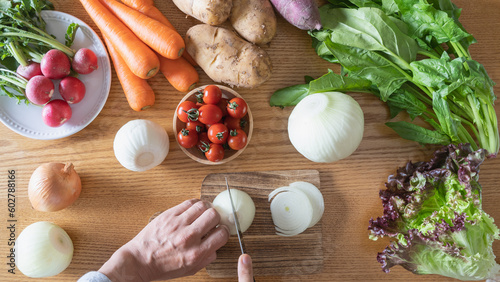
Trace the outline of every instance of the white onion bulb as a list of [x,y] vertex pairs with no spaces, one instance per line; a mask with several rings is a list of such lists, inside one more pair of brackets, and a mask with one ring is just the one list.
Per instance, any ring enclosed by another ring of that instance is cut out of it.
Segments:
[[289,138],[292,144],[298,152],[308,159],[315,162],[333,162],[350,156],[358,147],[362,139],[364,130],[364,115],[360,106],[351,96],[338,92],[324,92],[309,95],[300,101],[293,110],[289,117],[288,124],[288,130]]
[[68,235],[61,227],[49,222],[42,221],[31,224],[23,230],[16,241],[15,254],[17,259],[16,263],[17,267],[24,275],[34,278],[39,278],[53,276],[58,274],[65,270],[69,265],[72,259],[74,249],[72,241]]
[[[240,226],[241,232],[245,232],[249,228],[253,221],[255,214],[255,205],[253,201],[249,195],[245,192],[240,190],[234,189],[230,189],[236,213]],[[225,225],[229,228],[231,236],[237,234],[233,216],[230,198],[227,190],[224,190],[216,196],[212,203],[214,207],[221,216],[221,221],[220,223]]]
[[146,171],[162,163],[169,151],[169,138],[165,129],[158,124],[149,120],[137,119],[128,122],[119,129],[115,136],[113,147],[115,156],[122,166],[130,170],[135,171]]

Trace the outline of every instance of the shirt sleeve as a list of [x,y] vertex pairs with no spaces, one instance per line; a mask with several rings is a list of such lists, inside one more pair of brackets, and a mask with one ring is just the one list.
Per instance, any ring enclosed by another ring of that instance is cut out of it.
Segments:
[[105,275],[97,271],[91,271],[82,276],[77,282],[111,282],[111,280]]

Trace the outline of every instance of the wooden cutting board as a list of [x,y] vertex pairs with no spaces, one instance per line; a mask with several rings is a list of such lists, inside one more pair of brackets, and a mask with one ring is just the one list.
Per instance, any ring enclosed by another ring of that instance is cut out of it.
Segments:
[[[256,206],[256,212],[254,220],[251,226],[243,235],[246,251],[252,257],[253,263],[254,276],[293,275],[312,274],[322,272],[323,261],[322,226],[321,221],[301,234],[291,237],[276,236],[274,225],[272,220],[268,198],[269,193],[275,189],[289,184],[296,181],[305,181],[313,184],[320,189],[320,179],[318,170],[289,170],[287,171],[272,171],[210,174],[206,176],[202,183],[201,190],[201,200],[212,201],[221,191],[226,190],[225,181],[227,176],[230,188],[242,190],[251,196]],[[230,236],[229,242],[217,252],[217,259],[205,268],[211,277],[237,277],[237,263],[239,255],[241,254],[237,236]]]

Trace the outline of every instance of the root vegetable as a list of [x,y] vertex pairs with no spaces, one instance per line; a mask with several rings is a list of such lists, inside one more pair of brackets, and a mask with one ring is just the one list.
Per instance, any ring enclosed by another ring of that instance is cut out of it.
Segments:
[[65,77],[69,75],[71,70],[71,65],[70,61],[68,57],[65,53],[61,51],[56,49],[52,49],[47,52],[43,57],[41,61],[41,70],[44,76],[51,79],[60,79]]
[[[246,231],[251,225],[254,219],[255,215],[255,205],[252,199],[246,192],[236,189],[230,189],[231,196],[233,201],[235,211],[240,227],[242,233]],[[232,211],[230,196],[227,190],[224,190],[215,197],[212,203],[214,207],[221,216],[221,221],[220,223],[225,225],[229,228],[231,236],[237,234]]]
[[230,20],[233,27],[244,39],[256,44],[265,44],[270,42],[276,33],[276,18],[273,7],[269,1],[270,0],[234,0],[233,3]]
[[38,105],[43,105],[50,101],[51,97],[53,96],[54,90],[54,85],[52,81],[48,78],[42,75],[37,75],[30,79],[26,85],[26,96],[31,103]]
[[76,201],[80,194],[81,190],[81,181],[79,176],[75,170],[72,163],[46,163],[39,166],[33,173],[30,179],[28,187],[28,195],[32,206],[35,210],[47,212],[59,211],[69,206]]
[[213,81],[225,83],[235,87],[253,88],[259,86],[270,78],[272,70],[271,60],[268,54],[261,48],[242,39],[235,33],[227,29],[220,27],[215,27],[205,24],[200,24],[190,28],[187,32],[186,39],[186,50]]
[[71,104],[75,104],[80,102],[84,97],[86,92],[86,88],[83,82],[79,79],[75,77],[68,76],[68,77],[62,79],[59,84],[59,91],[62,97],[67,103]]
[[94,52],[91,50],[87,48],[81,48],[76,52],[72,62],[72,66],[73,70],[80,74],[88,74],[98,69],[98,59]]
[[300,29],[305,30],[321,29],[322,25],[321,26],[320,15],[318,7],[314,0],[270,0],[278,12],[290,23]]
[[37,75],[43,75],[41,71],[40,64],[36,62],[32,62],[26,66],[20,65],[18,67],[16,71],[17,73],[18,74],[28,80]]
[[72,112],[71,108],[67,102],[61,99],[56,99],[49,102],[43,107],[42,112],[42,118],[45,124],[51,127],[58,127],[62,125],[68,121],[72,117]]
[[232,5],[232,1],[230,0],[173,0],[174,4],[184,13],[197,19],[204,23],[211,25],[217,25],[221,24],[227,20],[231,12]]

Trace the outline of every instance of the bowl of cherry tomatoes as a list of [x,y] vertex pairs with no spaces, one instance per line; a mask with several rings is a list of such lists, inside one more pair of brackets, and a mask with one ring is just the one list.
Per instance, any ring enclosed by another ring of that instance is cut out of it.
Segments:
[[231,161],[241,154],[248,144],[251,138],[253,130],[253,119],[250,109],[242,96],[232,89],[228,87],[220,85],[206,85],[194,89],[187,94],[179,103],[174,114],[173,124],[176,140],[182,151],[192,159],[198,162],[211,165],[222,164]]

